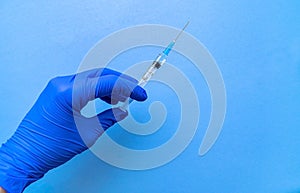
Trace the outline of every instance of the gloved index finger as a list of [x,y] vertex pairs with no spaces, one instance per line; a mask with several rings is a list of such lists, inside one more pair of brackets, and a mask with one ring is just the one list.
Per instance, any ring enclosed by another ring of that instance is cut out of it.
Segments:
[[[117,71],[108,68],[104,68],[99,71],[98,72],[95,77],[97,77],[109,75],[113,75],[119,78],[120,78],[127,80],[133,83],[135,83],[130,85],[131,92],[130,96],[123,96],[125,97],[129,97],[133,99],[133,100],[142,101],[146,100],[147,99],[147,95],[145,90],[141,87],[137,85],[138,83],[138,81],[134,78],[125,74],[123,74]],[[120,80],[122,79],[118,79]]]
[[103,76],[108,75],[114,75],[118,77],[121,77],[127,80],[131,81],[135,83],[138,83],[138,81],[134,78],[130,76],[114,70],[107,68],[96,68],[91,70],[85,71],[80,73],[80,75],[86,75],[87,78],[94,78]]
[[119,72],[108,68],[104,68],[101,74],[101,76],[108,75],[114,75],[120,77],[121,77],[127,80],[132,81],[132,82],[137,84],[138,82],[136,79],[130,76]]
[[98,79],[99,78],[94,78],[94,81],[97,81],[95,97],[99,98],[107,96],[111,97],[112,100],[123,101],[124,101],[129,97],[135,100],[142,101],[143,101],[147,99],[147,95],[145,90],[141,87],[137,85],[137,81],[136,83],[127,79],[124,79],[123,76],[117,77],[119,76],[111,75],[105,75],[107,76],[102,76]]
[[145,101],[147,98],[147,94],[146,92],[141,86],[137,85],[133,90],[130,95],[130,99],[131,98],[138,101]]

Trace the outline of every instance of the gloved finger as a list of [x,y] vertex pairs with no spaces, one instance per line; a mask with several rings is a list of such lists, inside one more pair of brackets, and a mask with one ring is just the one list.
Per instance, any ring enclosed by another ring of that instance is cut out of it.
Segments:
[[87,147],[91,147],[103,133],[106,130],[117,122],[122,120],[128,115],[128,111],[124,111],[119,108],[113,108],[104,111],[93,117],[89,118],[84,117],[82,116],[80,120],[76,123],[81,125],[78,128],[78,130],[82,140],[83,140]]
[[80,75],[80,77],[89,78],[94,78],[107,75],[114,75],[119,77],[120,76],[125,79],[126,79],[135,83],[138,83],[138,81],[134,78],[125,74],[123,74],[117,71],[107,68],[97,68],[89,70],[80,73],[77,75]]
[[130,76],[119,72],[108,68],[104,68],[101,74],[101,76],[110,75],[114,75],[130,81],[137,84],[139,82],[136,79]]
[[101,97],[99,98],[109,104],[115,105],[119,102],[116,100],[115,100],[108,96],[103,96],[105,97]]
[[129,97],[135,100],[139,101],[143,101],[147,99],[147,95],[145,90],[141,87],[137,85],[138,84],[123,78],[113,75],[105,75],[107,76],[102,76],[98,79],[97,79],[93,81],[97,81],[96,90],[95,96],[98,98],[106,96],[111,97],[113,100],[122,101]]
[[138,101],[145,101],[147,98],[148,97],[146,92],[142,87],[138,85],[139,86],[136,86],[133,90],[130,95],[130,98],[135,100]]
[[100,76],[100,77],[80,79],[73,86],[73,90],[72,105],[74,110],[80,111],[88,102],[97,98],[102,98],[106,96],[105,101],[109,103],[115,104],[119,101],[124,101],[129,97],[135,100],[142,101],[146,100],[147,96],[146,91],[139,86],[138,87],[136,82],[126,79],[121,76],[111,75]]
[[97,115],[99,121],[101,125],[101,127],[104,131],[108,129],[110,127],[114,125],[115,123],[120,121],[124,119],[128,114],[128,112],[126,111],[121,110],[120,108],[111,108],[113,109],[109,109],[102,112]]

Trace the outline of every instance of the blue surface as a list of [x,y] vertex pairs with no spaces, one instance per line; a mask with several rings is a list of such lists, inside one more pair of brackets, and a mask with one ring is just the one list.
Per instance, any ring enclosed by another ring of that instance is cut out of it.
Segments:
[[[1,92],[0,111],[1,122],[0,143],[5,142],[13,133],[21,120],[30,108],[49,79],[55,76],[74,73],[84,56],[95,43],[116,30],[139,24],[153,23],[170,25],[180,28],[190,17],[191,23],[187,31],[201,41],[213,55],[222,71],[227,93],[227,112],[223,130],[217,142],[208,154],[200,158],[197,153],[199,146],[209,119],[210,109],[209,93],[202,77],[197,77],[192,81],[197,86],[201,101],[201,121],[197,132],[192,142],[182,154],[170,163],[162,167],[145,171],[129,171],[116,168],[105,163],[88,151],[76,157],[66,164],[50,172],[41,180],[30,186],[25,192],[143,192],[180,192],[265,193],[293,193],[300,192],[300,117],[300,103],[299,99],[300,89],[300,26],[299,1],[204,1],[188,0],[169,3],[160,1],[122,1],[114,2],[90,1],[87,5],[81,1],[52,1],[48,3],[32,2],[0,1],[0,53],[1,75],[0,80]],[[154,98],[160,96],[154,89],[151,93],[151,85],[148,85],[149,92]],[[186,68],[186,73],[192,76],[194,70]],[[178,101],[169,101],[167,106]],[[159,141],[154,141],[152,146],[156,146]],[[152,140],[165,140],[158,137]]]

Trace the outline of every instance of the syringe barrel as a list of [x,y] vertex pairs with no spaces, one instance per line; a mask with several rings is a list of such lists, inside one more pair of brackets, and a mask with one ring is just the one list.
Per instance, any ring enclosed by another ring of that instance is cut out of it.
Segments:
[[152,64],[145,73],[142,77],[139,82],[139,85],[143,87],[151,78],[158,68],[159,69],[166,61],[166,57],[168,56],[163,53],[162,53],[160,54],[159,54],[155,60],[154,60]]
[[[145,73],[140,80],[138,84],[139,86],[144,87],[151,78],[158,68],[159,69],[166,61],[167,55],[163,52],[162,54],[161,52],[153,62],[152,64]],[[134,100],[130,98],[129,98],[119,107],[121,110],[126,111],[128,104],[129,104]]]

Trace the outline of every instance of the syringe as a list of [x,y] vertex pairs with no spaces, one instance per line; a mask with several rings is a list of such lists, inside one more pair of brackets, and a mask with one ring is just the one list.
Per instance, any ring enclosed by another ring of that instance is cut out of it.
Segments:
[[[142,87],[146,85],[146,84],[151,78],[156,71],[158,69],[165,63],[168,56],[168,55],[172,49],[175,44],[177,40],[183,32],[188,25],[189,25],[189,20],[178,34],[173,41],[172,40],[166,48],[165,48],[163,52],[159,54],[148,69],[144,74],[140,80],[138,84],[138,85]],[[130,99],[128,100],[126,100],[119,108],[123,110],[125,112],[128,106],[128,104],[129,104],[134,100]]]

